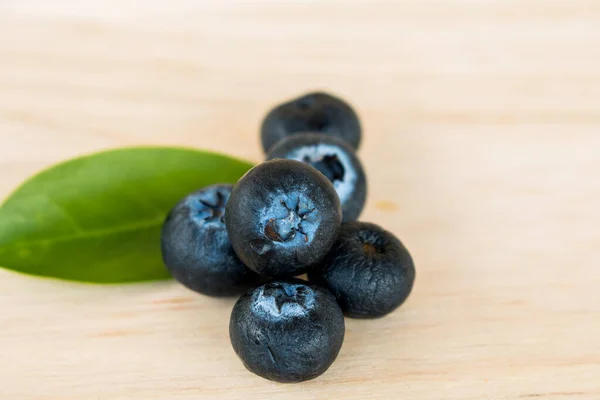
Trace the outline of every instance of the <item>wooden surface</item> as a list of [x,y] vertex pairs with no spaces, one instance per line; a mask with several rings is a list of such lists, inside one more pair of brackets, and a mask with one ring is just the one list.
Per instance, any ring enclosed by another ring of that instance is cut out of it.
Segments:
[[197,296],[172,282],[104,287],[54,281],[0,271],[0,398],[9,400],[148,399],[453,399],[600,399],[600,5],[599,1],[459,0],[244,2],[185,0],[157,1],[112,0],[90,1],[1,0],[0,5],[0,196],[4,197],[24,179],[52,163],[95,150],[138,144],[186,145],[224,151],[256,161],[262,160],[256,132],[263,113],[274,103],[313,88],[328,89],[352,101],[364,120],[365,136],[360,153],[368,171],[370,194],[363,219],[381,224],[401,237],[414,255],[418,271],[416,287],[408,302],[391,316],[375,321],[348,320],[345,344],[336,363],[320,379],[297,385],[274,384],[247,373],[232,351],[226,330],[232,301]]

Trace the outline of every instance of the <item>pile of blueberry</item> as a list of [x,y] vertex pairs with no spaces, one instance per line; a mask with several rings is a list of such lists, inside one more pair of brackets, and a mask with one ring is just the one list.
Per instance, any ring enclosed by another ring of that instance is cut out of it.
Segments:
[[[162,230],[162,255],[167,268],[178,281],[194,291],[213,296],[228,296],[244,293],[233,308],[229,327],[231,344],[247,369],[267,379],[282,382],[299,382],[317,377],[328,369],[340,352],[345,332],[344,315],[355,318],[374,318],[386,315],[401,305],[411,292],[415,277],[414,264],[408,251],[394,235],[371,223],[357,222],[366,198],[366,180],[363,168],[355,153],[361,138],[360,120],[350,106],[338,98],[322,93],[312,93],[282,104],[270,111],[263,122],[261,136],[267,160],[248,171],[235,185],[222,184],[206,187],[183,198],[168,215]],[[307,273],[308,281],[294,278]]]

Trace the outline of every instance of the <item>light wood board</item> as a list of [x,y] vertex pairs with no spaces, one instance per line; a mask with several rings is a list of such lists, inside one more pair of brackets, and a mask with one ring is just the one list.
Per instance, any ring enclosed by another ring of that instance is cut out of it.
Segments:
[[140,144],[193,146],[227,152],[258,162],[262,158],[257,132],[261,117],[274,103],[311,89],[327,89],[353,102],[362,118],[366,132],[360,154],[367,170],[371,192],[362,219],[378,223],[397,234],[413,253],[417,268],[416,287],[408,302],[393,315],[374,321],[347,320],[346,339],[338,360],[323,377],[296,386],[270,383],[247,372],[231,350],[227,330],[232,301],[197,296],[172,282],[104,287],[49,280],[0,271],[0,398],[8,400],[139,399],[347,399],[476,400],[503,399],[598,400],[600,396],[600,3],[596,0],[518,0],[292,1],[110,0],[0,0],[0,198],[33,173],[61,160],[98,150]]

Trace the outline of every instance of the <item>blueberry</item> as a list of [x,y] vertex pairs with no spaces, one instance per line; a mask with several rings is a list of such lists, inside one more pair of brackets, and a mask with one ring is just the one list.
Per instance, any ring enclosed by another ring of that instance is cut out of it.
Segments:
[[315,268],[309,272],[310,280],[326,287],[332,292],[346,315],[357,318],[374,318],[384,316],[397,308],[404,302],[411,292],[415,278],[415,270],[412,258],[407,250],[395,236],[375,224],[358,222],[350,222],[342,225],[336,242],[322,264],[322,268]]
[[282,140],[272,147],[268,154],[267,159],[283,158],[301,161],[314,167],[326,176],[333,184],[340,199],[343,215],[343,222],[356,220],[362,211],[366,198],[367,191],[365,174],[361,163],[350,146],[342,140],[336,137],[313,133],[302,135],[294,135]]
[[335,240],[342,218],[341,204],[333,186],[326,177],[315,169],[301,162],[290,160],[278,159],[261,163],[246,173],[233,188],[226,210],[225,220],[230,240],[237,255],[249,268],[263,275],[275,277],[295,276],[318,264],[327,253]]
[[338,137],[344,140],[355,149],[358,149],[361,138],[361,126],[357,115],[350,105],[338,98],[325,93],[316,92],[307,94],[284,103],[276,107],[269,112],[262,123],[261,132],[263,150],[267,153],[274,144],[288,136],[299,133],[310,132],[316,132]]
[[275,281],[256,288],[243,295],[234,306],[230,321],[230,337],[233,348],[247,369],[264,378],[280,382],[299,382],[315,378],[325,372],[337,357],[343,342],[345,329],[343,314],[334,298],[327,290],[296,279],[285,281]]
[[265,280],[244,266],[235,254],[229,240],[224,222],[225,206],[228,200],[232,186],[223,184],[206,187],[189,195],[180,201],[171,211],[167,217],[162,228],[161,243],[163,260],[173,277],[188,288],[204,294],[216,296],[227,296],[237,294]]

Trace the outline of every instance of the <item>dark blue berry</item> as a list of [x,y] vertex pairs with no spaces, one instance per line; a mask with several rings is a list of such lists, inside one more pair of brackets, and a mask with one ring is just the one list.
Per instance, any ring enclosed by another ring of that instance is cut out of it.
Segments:
[[261,163],[246,173],[233,188],[227,207],[225,218],[230,240],[237,255],[249,268],[263,275],[275,277],[289,277],[301,274],[311,267],[317,265],[327,253],[335,240],[342,218],[340,202],[333,186],[325,176],[313,168],[301,162],[290,160],[278,159]]
[[261,277],[245,267],[235,254],[229,240],[224,222],[225,207],[231,192],[232,185],[215,185],[204,188],[185,197],[171,211],[163,224],[161,239],[162,256],[167,268],[176,280],[194,291],[213,296],[228,296],[240,293],[265,280]]
[[360,214],[365,204],[367,190],[365,174],[361,163],[352,148],[345,142],[337,137],[311,133],[302,135],[293,135],[277,143],[268,153],[267,159],[283,158],[301,161],[314,167],[326,176],[334,186],[341,202],[344,222],[356,220]]
[[233,347],[247,369],[264,378],[280,382],[299,382],[315,378],[325,372],[337,357],[343,343],[345,328],[343,314],[334,298],[327,290],[300,280],[275,281],[256,288],[243,295],[234,306],[230,321],[230,338]]
[[310,280],[326,287],[333,293],[345,314],[355,318],[374,318],[384,316],[397,308],[404,302],[411,292],[415,278],[415,268],[410,254],[400,241],[391,233],[374,224],[357,222],[350,222],[342,225],[336,242],[320,267],[309,272]]
[[341,138],[345,141],[354,149],[358,149],[361,138],[361,126],[357,115],[350,105],[338,98],[324,93],[317,92],[307,94],[284,103],[276,107],[269,112],[262,123],[261,134],[263,148],[266,153],[279,141],[291,135],[308,132],[320,133]]

